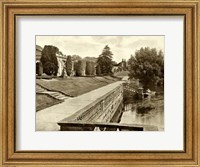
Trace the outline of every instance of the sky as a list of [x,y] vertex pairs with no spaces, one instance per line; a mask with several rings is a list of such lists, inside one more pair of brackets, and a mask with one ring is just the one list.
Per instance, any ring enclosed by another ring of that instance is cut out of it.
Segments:
[[82,58],[87,57],[98,57],[102,52],[102,51],[106,44],[110,47],[111,51],[113,54],[113,60],[117,62],[119,62],[123,59],[124,59],[128,60],[132,54],[133,56],[135,52],[135,51],[140,49],[142,47],[146,47],[155,48],[158,50],[162,50],[164,53],[164,36],[36,36],[36,44],[42,47],[46,45],[52,45],[58,47],[61,52],[66,55],[78,55],[82,57]]

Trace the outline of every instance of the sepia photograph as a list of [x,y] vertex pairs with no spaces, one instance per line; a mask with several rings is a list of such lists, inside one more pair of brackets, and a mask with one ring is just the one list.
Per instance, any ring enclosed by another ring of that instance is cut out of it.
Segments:
[[35,89],[36,91],[36,131],[164,131],[164,58],[165,36],[161,35],[155,36],[134,35],[134,36],[73,36],[53,36],[39,35],[35,37],[36,73]]

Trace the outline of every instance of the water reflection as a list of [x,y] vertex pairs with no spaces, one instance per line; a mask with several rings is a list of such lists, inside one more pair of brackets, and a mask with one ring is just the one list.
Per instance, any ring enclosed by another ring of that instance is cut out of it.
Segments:
[[[153,125],[158,127],[158,130],[163,131],[164,129],[164,97],[163,95],[159,95],[154,97],[148,98],[142,101],[133,101],[127,104],[125,104],[124,111],[122,115],[120,123],[133,124],[140,124]],[[155,108],[146,113],[141,114],[137,113],[137,106],[140,105],[141,105],[146,103],[150,101],[155,107]]]

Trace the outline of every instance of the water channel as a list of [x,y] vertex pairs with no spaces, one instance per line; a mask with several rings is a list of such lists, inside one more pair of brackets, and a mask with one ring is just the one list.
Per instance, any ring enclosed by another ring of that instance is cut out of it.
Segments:
[[[139,124],[152,125],[157,126],[159,131],[163,131],[164,129],[164,95],[162,91],[157,94],[158,95],[152,96],[150,98],[150,96],[142,100],[132,100],[127,103],[124,104],[124,110],[121,118],[120,123],[133,124]],[[149,111],[144,113],[140,113],[137,111],[137,107],[140,106],[141,106],[146,104],[149,103],[155,107]]]

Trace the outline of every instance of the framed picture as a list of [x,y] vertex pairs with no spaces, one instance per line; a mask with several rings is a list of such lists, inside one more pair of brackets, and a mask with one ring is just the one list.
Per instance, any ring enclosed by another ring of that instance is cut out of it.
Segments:
[[1,161],[1,166],[89,166],[139,166],[199,166],[200,143],[199,136],[199,91],[198,87],[199,63],[199,1],[178,1],[174,2],[170,0],[120,1],[70,1],[32,0],[34,1],[20,0],[3,1],[0,4],[2,9],[1,44],[1,110]]

